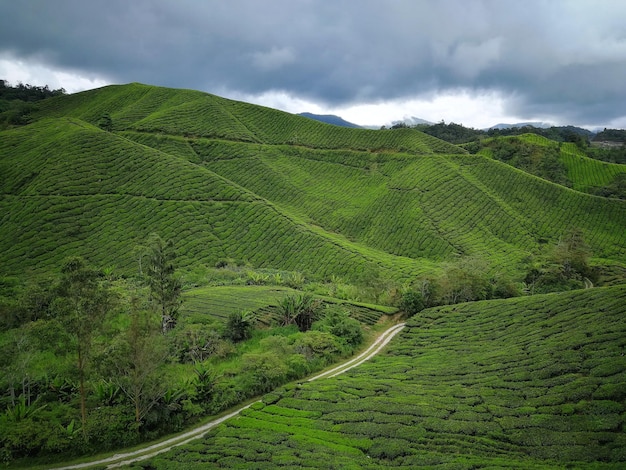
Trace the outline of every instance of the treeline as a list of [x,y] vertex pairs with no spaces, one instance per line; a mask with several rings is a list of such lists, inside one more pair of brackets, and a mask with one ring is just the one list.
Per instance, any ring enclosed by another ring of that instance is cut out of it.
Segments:
[[[573,126],[554,126],[547,128],[540,128],[528,125],[528,126],[505,128],[500,129],[496,128],[485,130],[470,128],[452,122],[447,124],[443,121],[434,125],[419,124],[413,127],[425,133],[456,145],[477,142],[487,138],[514,136],[526,134],[535,134],[557,142],[572,142],[585,151],[589,157],[596,159],[613,163],[626,163],[626,130],[620,129],[606,129],[596,134],[586,129]],[[611,142],[617,144],[601,148],[592,146],[591,142]],[[391,129],[412,127],[404,123],[396,123]]]
[[500,161],[539,177],[567,187],[572,187],[572,182],[569,178],[567,168],[560,158],[560,147],[556,145],[547,146],[543,145],[538,145],[521,138],[514,137],[503,139],[494,139],[466,144],[465,148],[473,154],[487,148],[492,158]]
[[56,96],[64,95],[67,92],[63,88],[52,90],[47,85],[43,86],[38,86],[19,83],[13,87],[7,80],[0,79],[0,100],[10,101],[15,100],[29,102],[33,102]]
[[13,87],[8,81],[0,79],[0,129],[12,126],[29,124],[30,120],[30,114],[37,109],[36,102],[49,98],[66,94],[66,92],[63,88],[52,90],[47,85],[43,86],[37,86],[19,83]]
[[[626,164],[626,130],[618,129],[605,129],[597,134],[585,129],[573,126],[555,126],[547,128],[540,128],[532,126],[513,127],[500,129],[496,128],[485,130],[470,128],[452,122],[447,124],[443,121],[434,125],[422,124],[411,126],[404,123],[396,123],[391,129],[413,127],[425,133],[456,145],[465,144],[471,144],[463,147],[474,153],[479,147],[479,143],[486,138],[517,136],[525,134],[535,134],[557,142],[573,142],[591,158],[612,163]],[[611,142],[617,144],[604,147],[593,146],[591,142]],[[476,144],[473,148],[472,143]]]
[[602,141],[617,142],[626,143],[626,130],[622,129],[610,129],[604,128],[604,130],[596,134],[593,139],[595,141]]
[[591,251],[579,229],[572,229],[542,257],[528,260],[527,269],[522,282],[518,282],[504,274],[490,275],[489,265],[478,258],[463,258],[455,262],[444,264],[441,275],[434,277],[426,277],[418,279],[403,288],[398,304],[400,309],[406,314],[411,316],[426,308],[467,302],[573,290],[591,287],[599,280],[599,271],[590,265]]
[[518,127],[504,128],[495,128],[484,130],[466,127],[452,122],[448,123],[442,122],[430,125],[428,124],[419,124],[414,126],[410,126],[405,123],[398,123],[392,126],[391,129],[412,127],[430,135],[454,144],[461,144],[478,141],[485,138],[509,136],[514,136],[531,133],[545,137],[558,142],[573,142],[581,146],[588,146],[590,140],[594,135],[594,133],[585,129],[573,126],[555,126],[547,128],[540,128],[530,125]]

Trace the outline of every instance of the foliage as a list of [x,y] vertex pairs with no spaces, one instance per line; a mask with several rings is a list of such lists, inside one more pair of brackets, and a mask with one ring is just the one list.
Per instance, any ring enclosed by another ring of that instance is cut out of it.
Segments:
[[485,135],[485,132],[471,128],[468,128],[458,124],[451,122],[447,124],[442,122],[432,125],[421,125],[417,128],[430,135],[454,144],[459,144],[474,141]]
[[349,346],[353,348],[359,345],[363,339],[363,332],[360,322],[350,317],[349,311],[342,307],[327,305],[324,311],[323,318],[314,324],[315,329],[327,332],[339,338]]
[[13,86],[7,80],[0,80],[0,100],[5,100],[9,101],[13,100],[26,101],[37,101],[51,97],[64,95],[66,93],[64,89],[50,90],[48,86],[38,86],[19,83]]
[[50,90],[47,85],[43,87],[19,83],[13,87],[5,80],[0,80],[0,129],[9,126],[20,126],[28,124],[32,119],[30,114],[38,109],[34,103],[44,99],[65,94],[65,89]]
[[225,342],[217,331],[204,323],[190,323],[181,325],[171,333],[172,349],[172,356],[182,363],[195,363],[202,362],[214,355],[223,356],[226,349],[224,344]]
[[165,340],[159,333],[159,319],[155,317],[153,312],[144,308],[134,298],[129,307],[129,325],[103,352],[105,367],[112,381],[128,399],[134,410],[136,429],[139,430],[148,414],[156,405],[166,392],[166,386],[163,379],[163,365],[168,361],[168,352]]
[[74,347],[76,355],[76,366],[79,378],[80,407],[82,427],[85,433],[87,421],[87,410],[86,406],[87,394],[85,383],[87,372],[87,366],[90,360],[92,342],[94,334],[103,321],[109,309],[111,298],[106,287],[100,285],[98,281],[98,273],[87,266],[81,258],[75,257],[67,260],[60,270],[62,275],[59,285],[59,296],[54,307],[59,313],[68,331],[74,338]]
[[567,169],[565,165],[560,159],[559,147],[555,145],[549,146],[536,145],[528,140],[515,137],[501,138],[485,141],[481,144],[482,149],[490,149],[492,157],[496,159],[540,177],[565,186],[571,186],[572,182],[568,179]]
[[410,317],[420,312],[425,308],[425,304],[421,292],[413,291],[407,291],[402,293],[399,306],[400,310]]
[[622,143],[626,142],[626,130],[622,129],[610,129],[604,128],[603,130],[594,136],[594,141],[603,141],[622,142]]
[[524,280],[530,294],[543,293],[592,287],[599,279],[598,270],[590,265],[589,261],[592,253],[590,248],[585,241],[584,233],[578,229],[570,229],[551,250],[548,257],[533,264],[528,271]]
[[245,340],[250,338],[252,334],[252,330],[256,321],[255,315],[251,312],[247,311],[241,311],[239,312],[233,312],[228,316],[224,330],[223,336],[228,339],[234,342]]
[[278,307],[279,311],[279,321],[281,326],[287,326],[293,324],[297,325],[299,330],[304,332],[310,330],[314,322],[319,319],[320,315],[319,308],[319,302],[314,299],[310,294],[294,294],[283,298],[279,303]]
[[157,235],[153,234],[150,238],[148,245],[148,255],[146,271],[148,284],[152,298],[161,317],[161,330],[165,334],[176,326],[177,319],[181,301],[180,297],[182,285],[180,280],[175,273],[175,264],[176,254],[174,250],[174,244],[172,240],[164,241]]
[[[567,289],[597,285],[590,262],[606,264],[618,283],[626,261],[626,205],[618,198],[623,167],[593,160],[581,139],[562,136],[560,145],[535,134],[493,144],[503,156],[546,175],[568,176],[573,191],[494,160],[489,138],[476,143],[477,155],[406,126],[386,131],[336,128],[285,113],[196,92],[130,84],[43,100],[15,115],[25,126],[0,130],[0,313],[4,328],[0,333],[2,409],[22,403],[46,406],[12,427],[0,422],[0,438],[11,458],[56,453],[86,453],[157,437],[290,380],[299,379],[353,350],[362,333],[353,318],[373,326],[383,314],[397,311],[359,302],[396,302],[404,284],[425,306],[516,295],[516,282],[535,270],[550,288]],[[507,466],[510,456],[526,469],[525,451],[542,459],[568,438],[577,442],[565,450],[579,460],[582,446],[602,460],[613,459],[621,442],[608,441],[604,449],[590,437],[596,431],[610,434],[620,426],[621,362],[612,360],[613,345],[598,355],[593,348],[611,339],[592,325],[590,307],[571,320],[563,316],[573,304],[592,304],[610,313],[596,323],[619,336],[621,324],[606,325],[618,307],[604,298],[600,288],[563,295],[561,304],[551,297],[485,303],[423,310],[411,319],[406,342],[393,341],[389,354],[351,372],[340,385],[292,386],[286,397],[277,394],[270,425],[254,413],[241,418],[233,431],[242,445],[223,457],[219,445],[203,456],[215,466],[258,458],[270,466],[327,466],[330,454],[338,466]],[[260,320],[249,339],[235,343],[218,337],[229,314],[253,310]],[[159,321],[140,303],[133,309],[128,297],[146,295],[131,277],[148,273],[163,335],[154,333]],[[61,284],[38,277],[57,270],[67,256],[80,256],[105,268],[100,275],[87,267],[63,272]],[[553,318],[564,318],[558,343],[542,335],[556,327]],[[83,327],[70,313],[91,311],[94,322]],[[120,297],[101,319],[107,291]],[[563,235],[573,226],[584,235],[584,245]],[[557,416],[546,433],[544,415]],[[606,192],[611,198],[594,197],[580,192]],[[559,410],[544,409],[565,396]],[[321,418],[312,431],[305,420]],[[571,428],[585,435],[560,435]],[[594,394],[611,403],[592,403]],[[84,361],[74,358],[77,343]],[[80,419],[81,399],[88,417]],[[163,236],[144,242],[150,232]],[[270,328],[273,319],[287,326]],[[430,447],[434,435],[442,447]],[[293,447],[301,451],[294,464]],[[609,294],[619,301],[621,290]]]
[[[122,130],[137,119],[185,102],[184,92],[131,86],[107,88],[97,95],[81,94],[51,99],[31,126],[4,131],[0,143],[1,192],[0,209],[3,213],[0,264],[2,273],[15,273],[30,268],[45,273],[69,255],[80,255],[102,266],[115,266],[122,275],[137,273],[136,256],[132,249],[151,232],[159,232],[164,239],[177,239],[177,266],[185,269],[200,263],[212,266],[225,256],[253,266],[300,272],[310,280],[340,276],[348,286],[365,274],[378,271],[380,280],[397,282],[437,273],[437,264],[461,254],[482,256],[496,269],[521,276],[521,258],[541,250],[540,239],[555,240],[571,222],[592,234],[589,241],[604,258],[620,262],[623,243],[623,205],[616,201],[605,204],[522,175],[482,156],[453,156],[431,151],[439,140],[428,140],[419,154],[409,155],[393,151],[358,150],[371,134],[356,132],[354,147],[331,148],[296,146],[240,141]],[[606,187],[616,179],[612,165],[605,171],[586,164],[580,170],[597,176],[586,180],[587,187]],[[115,122],[113,132],[103,132],[94,125],[107,111]],[[354,292],[346,290],[341,295],[352,300],[373,296],[373,289]],[[230,102],[205,100],[203,105],[218,113]],[[410,129],[379,132],[381,139],[394,139]],[[261,110],[254,111],[258,119],[265,116]],[[450,146],[449,153],[461,151]]]
[[113,128],[113,123],[111,118],[109,114],[105,113],[100,119],[98,122],[98,127],[105,131],[111,131]]

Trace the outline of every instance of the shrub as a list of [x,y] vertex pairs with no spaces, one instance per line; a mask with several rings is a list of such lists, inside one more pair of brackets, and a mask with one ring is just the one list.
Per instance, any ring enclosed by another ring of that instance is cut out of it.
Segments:
[[310,331],[299,336],[294,343],[295,350],[299,353],[304,355],[307,359],[311,360],[315,358],[322,358],[326,360],[330,359],[335,355],[341,353],[341,349],[336,337],[329,333],[320,331]]
[[252,336],[252,332],[256,319],[252,312],[233,312],[228,316],[223,335],[224,337],[236,342],[248,339]]
[[293,324],[297,325],[300,331],[304,332],[309,330],[314,322],[319,319],[320,315],[319,308],[319,302],[313,299],[312,295],[306,294],[292,295],[283,298],[278,305],[279,323],[283,326],[287,326]]
[[423,299],[421,293],[414,291],[407,291],[402,294],[399,307],[406,315],[410,317],[423,310],[425,307]]
[[274,353],[264,353],[260,354],[244,354],[243,359],[244,364],[242,371],[248,376],[248,386],[250,390],[255,393],[265,393],[270,391],[284,382],[288,374],[289,370],[288,366]]
[[342,339],[348,346],[357,346],[363,341],[363,332],[360,324],[357,320],[350,318],[348,312],[337,307],[328,305],[326,309],[324,317],[321,321],[317,322],[315,328],[321,331],[324,331]]

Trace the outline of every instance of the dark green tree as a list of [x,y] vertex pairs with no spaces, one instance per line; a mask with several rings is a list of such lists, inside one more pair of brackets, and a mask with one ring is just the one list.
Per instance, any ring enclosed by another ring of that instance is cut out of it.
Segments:
[[152,234],[148,243],[147,264],[146,268],[147,280],[151,295],[151,298],[155,305],[161,316],[161,331],[165,334],[176,326],[180,306],[182,302],[181,297],[182,284],[175,271],[175,264],[176,254],[174,248],[174,244],[172,240],[164,241],[158,235]]
[[252,312],[241,311],[239,312],[232,312],[228,317],[225,327],[223,336],[234,342],[238,342],[243,340],[248,339],[252,336],[252,332],[256,319]]
[[403,293],[401,297],[399,308],[403,312],[408,316],[412,316],[421,311],[425,308],[424,300],[420,292],[412,290],[410,290]]
[[109,132],[112,130],[113,124],[112,119],[108,113],[104,113],[106,114],[102,115],[98,122],[98,126],[103,130]]
[[87,417],[86,401],[87,395],[85,384],[93,337],[95,332],[102,323],[111,305],[111,297],[107,289],[100,284],[97,272],[86,265],[85,261],[77,256],[67,260],[62,267],[61,271],[62,275],[58,289],[59,296],[56,300],[55,308],[59,311],[68,333],[72,337],[76,354],[76,364],[79,382],[81,420],[84,433]]
[[108,369],[111,374],[113,383],[119,387],[133,406],[136,426],[139,431],[147,414],[154,408],[164,395],[167,389],[166,383],[163,377],[163,365],[167,362],[168,352],[164,337],[160,333],[159,319],[154,311],[142,307],[137,299],[133,299],[130,303],[129,311],[130,323],[124,332],[111,342],[106,352]]
[[561,266],[562,272],[565,278],[570,279],[578,277],[585,278],[593,277],[593,272],[589,265],[589,259],[591,256],[591,249],[585,241],[583,232],[579,228],[575,228],[568,231],[561,239],[555,248],[553,254],[553,260]]

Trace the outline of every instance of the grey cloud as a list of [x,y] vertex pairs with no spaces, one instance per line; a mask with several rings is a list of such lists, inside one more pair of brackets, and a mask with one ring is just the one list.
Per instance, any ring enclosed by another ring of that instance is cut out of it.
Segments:
[[626,91],[620,83],[626,76],[626,3],[608,0],[590,2],[570,0],[542,1],[487,0],[472,2],[464,0],[429,1],[421,0],[370,1],[276,0],[265,2],[254,0],[207,1],[179,0],[37,1],[1,2],[0,7],[0,52],[9,51],[18,57],[39,59],[51,65],[103,75],[117,82],[138,81],[165,86],[195,88],[208,91],[227,90],[250,95],[278,89],[299,97],[334,105],[425,95],[453,89],[497,90],[518,97],[510,102],[514,112],[551,114],[580,122],[585,117],[608,120],[625,114]]

